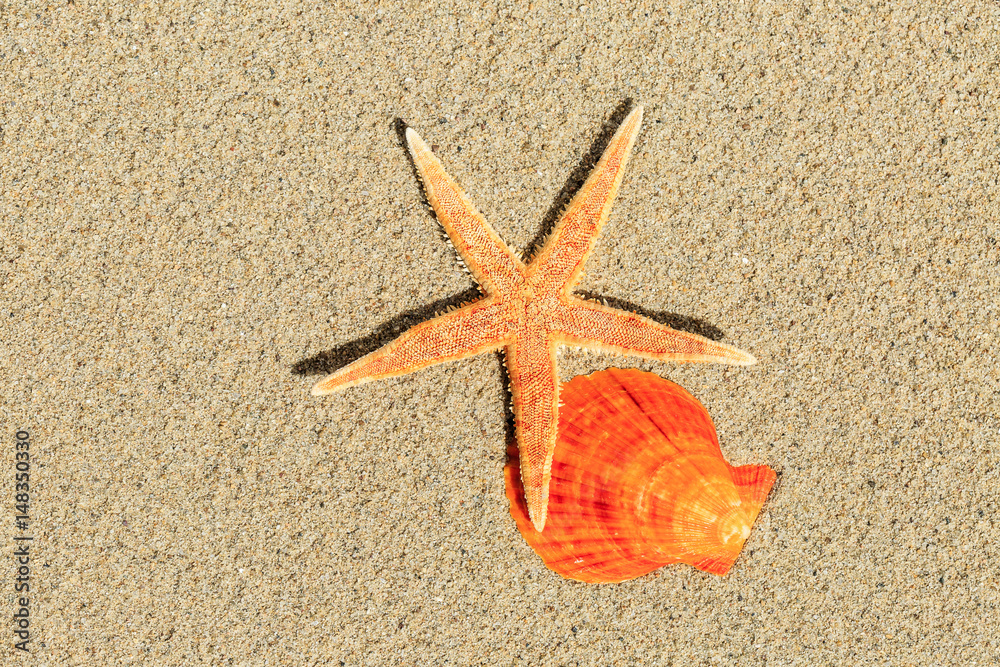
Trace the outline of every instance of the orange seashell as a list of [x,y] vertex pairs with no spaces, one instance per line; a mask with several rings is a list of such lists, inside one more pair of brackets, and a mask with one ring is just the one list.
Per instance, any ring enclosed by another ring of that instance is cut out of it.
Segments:
[[704,407],[682,387],[656,375],[636,370],[611,369],[576,378],[562,385],[559,430],[553,463],[547,522],[541,533],[534,529],[528,515],[521,484],[517,449],[511,447],[505,473],[507,494],[513,516],[522,535],[548,566],[564,577],[592,583],[618,582],[638,577],[669,563],[683,562],[707,572],[723,576],[732,567],[775,480],[777,474],[767,466],[749,465],[732,467],[724,460],[711,419]]

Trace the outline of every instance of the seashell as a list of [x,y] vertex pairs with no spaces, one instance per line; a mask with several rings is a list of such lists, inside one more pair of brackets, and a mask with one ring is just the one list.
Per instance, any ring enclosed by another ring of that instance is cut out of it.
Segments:
[[723,457],[714,426],[705,408],[685,389],[656,375],[636,370],[611,369],[576,378],[562,385],[559,433],[554,455],[547,520],[542,533],[533,529],[524,500],[516,447],[511,449],[505,470],[506,488],[513,516],[522,535],[550,569],[567,578],[593,583],[618,582],[638,577],[667,564],[683,562],[710,573],[724,575],[732,567],[775,480],[775,471],[764,465],[730,466]]

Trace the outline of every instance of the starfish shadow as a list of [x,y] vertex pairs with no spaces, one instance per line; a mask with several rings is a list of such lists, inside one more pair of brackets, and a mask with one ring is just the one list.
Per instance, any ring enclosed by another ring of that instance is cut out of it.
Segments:
[[563,211],[584,183],[603,154],[615,133],[634,106],[632,98],[626,98],[619,105],[604,124],[588,150],[566,180],[549,209],[544,216],[539,231],[523,250],[523,256],[528,263],[541,249],[553,230]]
[[[515,416],[513,412],[513,398],[509,373],[506,364],[506,354],[504,350],[498,350],[494,354],[498,362],[501,376],[503,396],[503,404],[505,435],[505,442],[508,448],[512,447],[517,448],[515,424]],[[505,464],[510,458],[510,453],[508,450]]]
[[[385,345],[408,329],[435,316],[451,307],[458,307],[483,295],[476,286],[460,293],[402,313],[391,319],[368,335],[299,361],[292,365],[292,373],[301,376],[330,374]],[[540,230],[523,252],[525,259],[533,256],[542,246],[552,231],[562,212],[582,185],[605,150],[614,134],[634,105],[631,98],[626,98],[613,112],[577,166],[570,175],[543,219]],[[620,299],[580,291],[579,296],[603,302],[612,307],[642,315],[675,329],[700,335],[713,340],[721,340],[725,335],[720,329],[699,319],[663,311],[653,311]],[[407,156],[415,183],[423,183],[407,146],[405,135],[407,126],[402,119],[396,118],[392,124],[400,145]],[[513,439],[513,412],[508,380],[503,362],[504,354],[501,350],[497,354],[504,377],[504,385],[507,395],[504,408],[509,431],[508,440]],[[430,204],[422,186],[420,190],[423,203],[429,210]],[[437,229],[447,239],[444,228],[437,224]]]
[[[404,312],[391,319],[367,336],[319,353],[313,356],[296,362],[292,367],[292,373],[301,376],[330,374],[389,343],[410,328],[434,317],[452,307],[460,307],[466,303],[482,297],[482,292],[476,287],[472,287],[467,290],[455,295],[438,300],[427,305]],[[421,186],[422,180],[408,148],[406,137],[407,124],[401,119],[397,118],[392,121],[392,127],[397,136],[399,144],[407,158],[414,182]],[[419,187],[422,204],[427,209],[432,209],[424,188]],[[445,241],[451,243],[443,227],[439,223],[434,226]]]

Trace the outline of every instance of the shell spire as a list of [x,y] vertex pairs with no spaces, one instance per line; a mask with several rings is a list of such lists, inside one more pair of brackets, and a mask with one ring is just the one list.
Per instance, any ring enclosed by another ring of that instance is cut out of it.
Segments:
[[725,575],[737,559],[777,475],[770,467],[757,465],[731,467],[723,457],[712,421],[704,407],[687,390],[654,374],[633,370],[612,369],[573,379],[562,386],[559,433],[553,461],[548,516],[544,533],[532,528],[520,488],[517,452],[512,449],[505,471],[507,493],[514,518],[522,535],[549,567],[564,577],[593,583],[618,582],[640,576],[667,564],[682,562],[712,574]]

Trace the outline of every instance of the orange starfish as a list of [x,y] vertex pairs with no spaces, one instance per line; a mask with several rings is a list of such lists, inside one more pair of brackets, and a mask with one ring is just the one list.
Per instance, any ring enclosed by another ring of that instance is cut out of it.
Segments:
[[650,319],[575,297],[571,291],[608,216],[641,122],[643,108],[637,107],[624,120],[589,178],[570,203],[539,253],[527,265],[514,254],[478,211],[413,129],[405,131],[410,151],[425,186],[427,197],[451,240],[485,294],[483,298],[411,328],[394,341],[326,377],[311,390],[317,396],[376,379],[405,374],[437,363],[452,361],[504,347],[511,388],[523,487],[531,521],[540,532],[545,524],[552,462],[558,426],[559,386],[555,356],[557,345],[570,345],[660,360],[748,365],[756,362],[754,356],[727,345],[664,326]]

